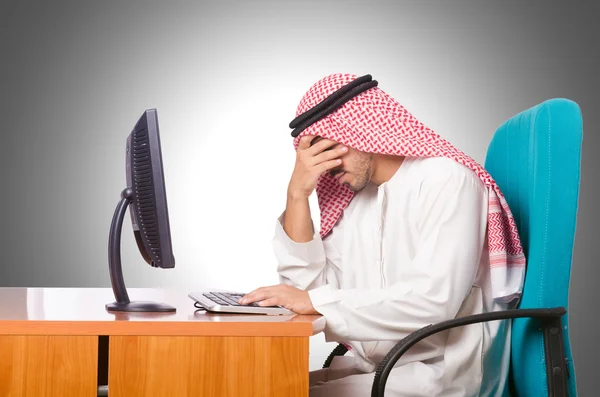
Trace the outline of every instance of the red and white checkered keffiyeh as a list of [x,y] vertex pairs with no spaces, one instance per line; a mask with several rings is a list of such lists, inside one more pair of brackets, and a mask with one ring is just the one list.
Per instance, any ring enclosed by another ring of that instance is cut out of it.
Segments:
[[[339,142],[354,149],[366,152],[411,157],[448,157],[473,170],[489,189],[488,240],[493,292],[495,299],[502,301],[510,301],[519,296],[522,291],[526,262],[513,216],[501,191],[490,175],[484,168],[419,121],[394,99],[378,87],[374,87],[356,96],[327,116],[310,125],[294,138],[294,147],[297,148],[300,137],[307,135],[316,135]],[[329,233],[352,198],[354,194],[346,185],[340,184],[326,172],[321,175],[316,188],[321,216],[321,225],[320,234],[323,238]],[[301,115],[318,104],[333,93],[358,77],[352,74],[332,74],[316,82],[305,94],[297,107],[296,116]]]

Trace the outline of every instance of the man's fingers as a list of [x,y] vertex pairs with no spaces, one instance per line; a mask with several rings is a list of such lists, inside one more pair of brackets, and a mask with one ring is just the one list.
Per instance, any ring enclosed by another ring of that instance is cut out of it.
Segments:
[[315,156],[320,153],[338,144],[338,142],[331,140],[323,138],[324,139],[320,139],[316,144],[311,145],[309,149],[307,149],[307,153],[312,156]]
[[316,136],[310,141],[310,145],[311,147],[313,146],[318,142],[323,139],[324,139],[324,138],[320,136]]
[[311,145],[311,141],[315,138],[319,138],[316,136],[307,135],[302,137],[301,137],[298,144],[298,148],[301,149],[306,149],[310,147]]
[[333,159],[335,160],[330,160],[319,164],[317,167],[318,171],[319,169],[319,174],[321,174],[336,167],[341,165],[342,161],[341,159]]
[[252,303],[257,301],[262,300],[268,297],[268,293],[264,287],[253,291],[247,294],[240,299],[238,303],[243,304]]
[[274,290],[277,286],[270,286],[266,287],[261,287],[243,296],[237,303],[244,304],[251,303],[262,300],[274,296]]
[[265,294],[255,294],[253,295],[249,295],[239,300],[238,303],[242,305],[250,304],[256,302],[262,301],[269,298],[269,296]]
[[257,304],[260,306],[278,306],[279,304],[279,298],[275,297],[271,298],[269,298],[261,301]]
[[343,155],[349,150],[346,146],[340,145],[340,146],[335,148],[331,150],[325,151],[317,155],[313,158],[314,162],[315,165],[330,160],[334,159]]

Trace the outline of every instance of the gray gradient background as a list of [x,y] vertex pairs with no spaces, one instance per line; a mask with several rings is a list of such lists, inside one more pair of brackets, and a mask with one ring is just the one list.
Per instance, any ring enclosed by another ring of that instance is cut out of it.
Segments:
[[[19,1],[0,2],[0,168],[2,175],[2,243],[1,286],[108,287],[107,254],[108,227],[121,190],[125,187],[124,164],[125,137],[145,108],[158,108],[177,269],[166,271],[144,265],[136,248],[129,223],[124,225],[122,251],[126,282],[129,287],[174,287],[186,293],[191,289],[211,287],[245,290],[277,282],[271,244],[275,219],[285,205],[285,191],[293,165],[293,151],[287,126],[303,93],[318,79],[332,72],[371,73],[388,92],[431,127],[483,164],[487,146],[497,126],[515,114],[551,97],[566,97],[579,102],[584,114],[584,139],[580,204],[570,299],[571,333],[581,396],[593,396],[600,385],[595,369],[600,350],[594,327],[600,288],[594,231],[599,219],[594,205],[597,197],[598,104],[599,5],[536,1],[308,2],[179,2]],[[319,334],[311,340],[311,369],[319,368],[331,347]]]

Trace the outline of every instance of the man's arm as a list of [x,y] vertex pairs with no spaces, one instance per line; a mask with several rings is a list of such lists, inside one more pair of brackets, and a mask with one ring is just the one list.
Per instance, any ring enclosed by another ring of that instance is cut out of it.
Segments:
[[[277,269],[279,276],[280,283],[294,286],[302,290],[306,290],[329,284],[337,288],[341,277],[341,255],[340,251],[343,224],[337,224],[328,237],[323,240],[317,232],[312,235],[310,241],[304,242],[294,242],[284,231],[285,213],[277,220],[273,242],[273,247],[278,265]],[[311,230],[313,229],[311,221]]]
[[308,136],[304,136],[300,141],[296,153],[296,163],[288,186],[284,225],[284,231],[294,242],[308,242],[313,238],[314,230],[312,223],[309,202],[309,198],[315,188],[320,175],[340,165],[341,161],[338,157],[346,152],[347,148],[339,145],[334,141]]
[[331,247],[332,241],[323,242],[314,228],[310,212],[309,199],[315,188],[320,175],[339,165],[339,157],[346,152],[347,148],[341,146],[335,142],[317,137],[306,136],[300,140],[296,154],[296,164],[288,186],[286,209],[277,222],[273,244],[276,257],[278,261],[278,271],[281,283],[291,285],[301,289],[306,289],[325,284],[328,279],[337,285],[337,276],[334,269],[328,265],[327,252],[335,256],[335,248]]
[[308,242],[312,240],[314,234],[314,230],[310,210],[308,197],[303,196],[288,192],[286,207],[286,209],[283,215],[284,223],[284,230],[288,237],[296,242]]
[[487,221],[487,194],[485,186],[473,183],[471,178],[464,177],[460,182],[453,178],[424,184],[420,193],[419,218],[420,237],[414,259],[409,263],[389,264],[402,269],[402,280],[383,289],[338,289],[330,285],[321,286],[307,292],[315,309],[327,318],[327,326],[325,332],[326,340],[354,340],[358,341],[379,340],[400,340],[423,326],[454,318],[470,291],[476,275],[485,240]]
[[273,242],[281,285],[272,287],[263,287],[251,292],[239,301],[243,304],[258,301],[265,305],[281,305],[298,313],[315,313],[306,290],[324,285],[339,286],[340,269],[339,264],[341,256],[336,248],[335,230],[326,241],[322,241],[320,235],[314,231],[308,199],[315,189],[320,175],[340,165],[342,161],[339,157],[346,153],[348,148],[336,142],[318,137],[306,136],[301,138],[296,153],[296,164],[288,187],[286,209],[278,220]]
[[263,306],[280,305],[299,314],[318,314],[312,305],[307,290],[325,285],[330,285],[338,289],[341,276],[340,264],[341,256],[338,248],[340,244],[339,240],[340,224],[336,225],[331,234],[323,241],[317,232],[310,241],[301,243],[296,242],[290,239],[284,230],[283,226],[285,214],[281,214],[277,222],[275,236],[273,240],[274,251],[278,262],[278,271],[281,284],[273,286],[259,288],[245,295],[238,303],[243,304],[258,302]]

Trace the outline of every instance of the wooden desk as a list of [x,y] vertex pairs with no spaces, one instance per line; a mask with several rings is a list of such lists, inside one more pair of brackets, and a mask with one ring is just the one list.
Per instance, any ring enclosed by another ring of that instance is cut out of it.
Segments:
[[110,397],[256,396],[308,396],[309,337],[323,330],[324,318],[316,316],[215,315],[196,310],[185,290],[173,291],[129,288],[130,300],[155,300],[175,306],[177,313],[112,313],[106,311],[105,304],[115,300],[111,289],[79,288],[0,288],[0,397],[97,396],[98,385],[108,383]]

